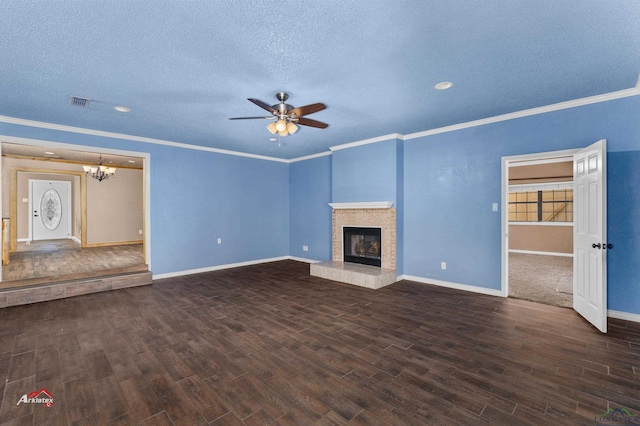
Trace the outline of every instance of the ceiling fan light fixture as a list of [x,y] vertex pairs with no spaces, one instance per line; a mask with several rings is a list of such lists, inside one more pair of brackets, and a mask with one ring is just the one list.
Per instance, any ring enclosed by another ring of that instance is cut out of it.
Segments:
[[293,106],[285,103],[289,96],[286,92],[279,92],[275,95],[279,102],[273,106],[254,98],[248,98],[248,100],[263,109],[269,112],[272,116],[262,117],[232,117],[228,119],[233,120],[260,119],[274,120],[266,126],[269,131],[273,135],[277,134],[282,137],[296,133],[300,125],[323,129],[327,128],[328,124],[318,121],[306,118],[304,116],[326,109],[326,105],[322,103],[316,103],[294,108]]
[[298,126],[293,123],[294,122],[290,122],[288,123],[287,124],[286,129],[289,134],[293,134],[298,130]]
[[275,127],[278,131],[279,132],[286,131],[287,127],[287,124],[283,119],[279,119],[276,123]]

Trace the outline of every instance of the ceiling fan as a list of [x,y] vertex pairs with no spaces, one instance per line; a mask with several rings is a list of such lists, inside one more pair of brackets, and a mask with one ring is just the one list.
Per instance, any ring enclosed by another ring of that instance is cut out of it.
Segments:
[[249,101],[270,112],[273,116],[249,117],[240,117],[228,118],[232,120],[259,119],[275,120],[267,126],[268,130],[273,134],[277,133],[281,136],[285,136],[295,133],[298,129],[297,125],[301,125],[323,129],[328,127],[328,124],[318,121],[306,118],[304,116],[326,109],[326,105],[322,103],[317,103],[295,108],[291,105],[285,103],[289,96],[287,92],[278,92],[275,96],[281,102],[271,106],[257,99],[252,98],[248,98]]

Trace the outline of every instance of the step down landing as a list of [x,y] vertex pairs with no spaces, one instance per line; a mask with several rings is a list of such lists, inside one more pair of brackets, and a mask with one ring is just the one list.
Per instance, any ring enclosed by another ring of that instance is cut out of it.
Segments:
[[91,278],[86,278],[18,288],[9,288],[4,290],[0,290],[0,308],[22,305],[88,294],[126,288],[152,284],[152,272],[148,271],[132,273],[102,276]]

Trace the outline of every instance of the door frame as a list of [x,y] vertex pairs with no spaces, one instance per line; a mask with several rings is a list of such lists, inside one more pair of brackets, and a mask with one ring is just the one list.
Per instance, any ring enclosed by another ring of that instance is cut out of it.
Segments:
[[508,265],[509,224],[508,219],[508,203],[509,199],[508,182],[508,175],[509,167],[517,162],[519,165],[538,164],[546,162],[573,160],[573,155],[581,149],[574,149],[534,153],[502,157],[501,180],[501,197],[502,201],[501,228],[501,289],[500,295],[507,298],[509,293],[508,284],[508,274],[509,270]]
[[[0,154],[2,142],[42,147],[75,150],[93,153],[105,153],[124,156],[137,157],[142,159],[143,182],[143,247],[144,261],[152,271],[151,258],[151,232],[150,195],[151,157],[150,153],[141,151],[131,151],[76,144],[65,143],[3,135],[0,133]],[[11,236],[12,252],[17,248],[17,233],[13,234],[15,229],[14,223],[17,206],[15,211],[10,211]],[[81,187],[86,186],[86,174],[81,170],[77,172],[70,171],[66,173],[62,170],[56,170],[54,174],[77,174],[81,176]],[[86,244],[86,221],[85,219],[82,231],[82,239],[84,244]],[[82,215],[86,215],[86,195],[85,197],[85,205],[81,208]],[[0,211],[2,210],[3,199],[0,195]],[[2,281],[1,270],[0,268],[0,281]],[[17,187],[17,172],[16,174],[16,189]],[[2,171],[1,162],[0,163],[0,172]],[[11,198],[10,200],[10,210],[11,210]],[[2,185],[0,185],[0,194]]]
[[30,216],[28,237],[30,242],[34,241],[33,237],[34,215],[33,217],[34,203],[33,184],[36,182],[46,182],[50,183],[53,182],[63,184],[67,187],[68,191],[67,196],[66,217],[67,231],[69,235],[68,239],[71,239],[73,235],[72,220],[72,210],[73,212],[72,203],[72,181],[61,181],[53,179],[46,180],[44,179],[28,179],[29,191],[29,212]]

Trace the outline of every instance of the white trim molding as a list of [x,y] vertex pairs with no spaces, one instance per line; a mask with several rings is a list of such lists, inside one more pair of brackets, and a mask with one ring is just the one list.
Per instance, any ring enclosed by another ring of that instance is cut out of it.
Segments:
[[427,136],[455,131],[504,121],[526,117],[566,109],[578,107],[634,96],[640,95],[640,87],[633,88],[572,100],[544,106],[519,111],[515,112],[448,126],[419,132],[414,133],[404,136],[404,140],[412,139]]
[[407,280],[425,284],[429,284],[448,288],[493,296],[506,297],[500,289],[492,289],[465,284],[456,283],[432,279],[409,275],[402,275],[397,278],[400,280]]
[[82,134],[146,143],[190,149],[217,153],[238,156],[278,162],[288,163],[290,161],[285,159],[261,155],[240,152],[197,145],[169,141],[151,138],[111,132],[76,127],[36,121],[5,116],[0,115],[0,122],[24,126],[40,128],[65,132]]
[[619,311],[612,310],[608,310],[607,312],[607,316],[613,318],[624,320],[632,322],[640,323],[640,314],[636,314]]
[[288,256],[283,256],[279,257],[275,257],[235,263],[219,265],[208,267],[186,270],[179,271],[161,274],[153,274],[153,280],[176,277],[195,274],[214,271],[234,268],[253,265],[272,262],[276,261],[287,260],[291,257]]
[[404,140],[404,135],[397,133],[393,133],[395,134],[390,134],[382,136],[372,138],[339,145],[329,147],[330,151],[334,151],[351,148],[364,145],[395,139]]
[[281,256],[279,257],[267,258],[235,263],[219,265],[209,267],[179,271],[153,275],[154,280],[183,276],[214,271],[234,268],[255,265],[259,264],[285,260],[292,260],[307,263],[320,263],[320,261],[292,256]]
[[334,210],[345,209],[388,209],[393,206],[393,202],[387,201],[383,201],[379,202],[357,202],[335,203],[328,203]]
[[[406,135],[395,133],[329,147],[331,152],[335,151],[394,139],[401,140],[406,140],[455,131],[545,113],[640,95],[640,76],[635,87],[618,91],[558,103],[549,105],[457,124],[413,133]],[[227,150],[203,146],[144,137],[50,123],[5,116],[0,115],[0,122],[25,126],[119,139],[198,150],[286,163],[290,163],[331,154],[326,152],[291,159],[287,159]]]
[[310,264],[320,263],[322,261],[305,258],[304,258],[293,256],[287,256],[287,259]]
[[572,253],[550,252],[537,251],[525,250],[509,249],[508,252],[511,253],[529,254],[536,255],[544,255],[548,256],[565,257],[569,257],[573,258],[574,257]]
[[323,157],[332,155],[332,151],[325,151],[327,152],[322,152],[315,154],[299,157],[288,160],[286,161],[289,163],[293,163]]

